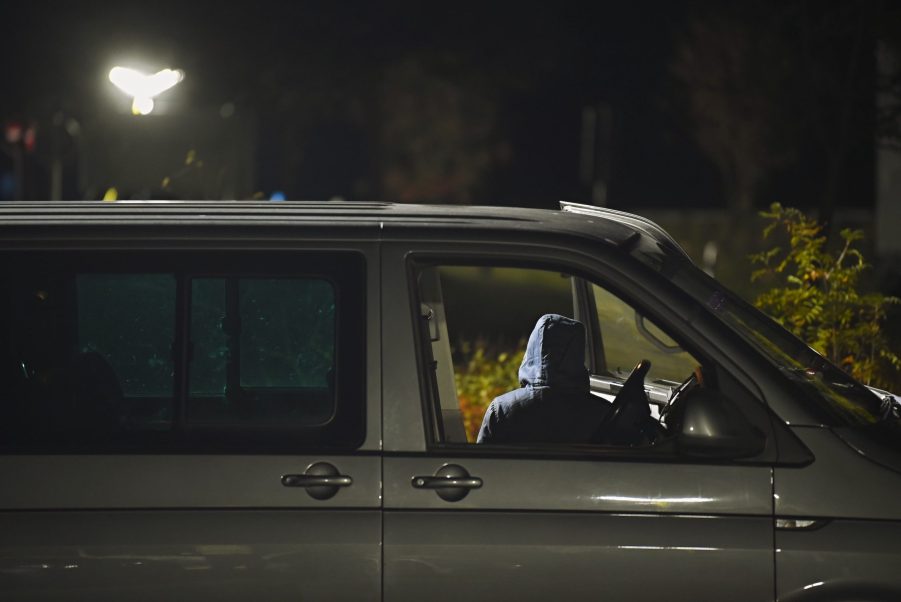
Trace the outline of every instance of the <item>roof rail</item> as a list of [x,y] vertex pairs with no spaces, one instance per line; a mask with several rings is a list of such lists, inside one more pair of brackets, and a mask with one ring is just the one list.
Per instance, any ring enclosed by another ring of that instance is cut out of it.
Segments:
[[611,218],[632,227],[656,240],[662,240],[668,243],[676,250],[689,259],[689,255],[685,251],[668,232],[650,219],[634,214],[607,208],[567,201],[560,201],[561,210],[565,212],[591,216]]

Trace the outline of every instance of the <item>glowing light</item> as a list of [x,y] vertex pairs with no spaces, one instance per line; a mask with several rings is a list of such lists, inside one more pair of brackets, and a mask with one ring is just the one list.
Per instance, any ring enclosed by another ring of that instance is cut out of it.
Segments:
[[824,582],[820,581],[821,582],[817,582],[804,586],[803,589],[805,590],[812,589],[812,588],[824,585]]
[[135,115],[146,115],[152,112],[154,105],[152,98],[140,97],[134,97],[132,105],[132,113]]
[[103,197],[103,201],[111,202],[117,200],[118,196],[118,190],[114,187],[110,187],[105,193]]
[[146,115],[153,111],[154,105],[153,98],[178,84],[184,77],[182,70],[164,69],[150,75],[142,73],[137,70],[125,67],[116,66],[109,73],[109,80],[124,93],[133,98],[132,112],[137,115]]
[[269,201],[285,201],[286,199],[285,193],[280,191],[276,191],[271,194]]

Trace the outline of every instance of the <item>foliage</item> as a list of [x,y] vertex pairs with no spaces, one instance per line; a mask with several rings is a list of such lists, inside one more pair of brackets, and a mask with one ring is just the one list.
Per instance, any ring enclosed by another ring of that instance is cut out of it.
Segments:
[[769,210],[761,213],[769,222],[763,230],[766,239],[775,231],[785,232],[789,241],[789,248],[785,251],[779,246],[751,256],[752,262],[761,267],[752,273],[752,282],[768,276],[785,281],[781,286],[775,286],[759,296],[755,304],[818,351],[862,382],[876,386],[891,387],[901,367],[901,358],[890,349],[882,328],[890,305],[901,303],[898,298],[860,291],[859,277],[869,266],[855,245],[864,238],[860,230],[843,229],[840,234],[842,242],[837,254],[827,249],[827,240],[823,233],[823,226],[794,208],[785,208],[775,202]]
[[519,387],[518,370],[525,353],[526,340],[522,338],[513,349],[500,349],[501,345],[492,345],[482,338],[471,341],[462,341],[455,351],[454,371],[456,388],[468,440],[475,443],[485,410],[495,396]]

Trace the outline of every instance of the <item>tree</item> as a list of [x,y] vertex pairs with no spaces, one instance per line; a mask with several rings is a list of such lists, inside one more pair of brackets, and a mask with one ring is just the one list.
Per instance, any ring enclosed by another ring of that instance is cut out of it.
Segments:
[[671,72],[681,92],[682,107],[688,118],[693,136],[701,149],[719,170],[727,203],[730,209],[745,211],[753,208],[760,185],[774,168],[786,165],[794,156],[794,147],[790,144],[793,128],[781,100],[790,80],[790,66],[785,59],[789,54],[779,30],[780,23],[776,17],[762,15],[759,8],[745,7],[710,11],[695,16],[677,42]]
[[863,383],[890,388],[898,384],[898,372],[901,368],[901,358],[890,349],[882,328],[890,306],[901,303],[901,299],[876,293],[865,293],[860,290],[859,277],[869,266],[855,245],[864,238],[860,230],[843,229],[840,234],[842,242],[837,252],[828,250],[822,224],[805,216],[801,211],[775,203],[761,215],[769,221],[763,232],[765,239],[778,230],[788,237],[789,247],[786,251],[779,246],[751,256],[752,262],[760,266],[752,275],[752,281],[768,277],[778,283],[757,298],[756,305],[833,362],[846,370]]
[[463,68],[450,57],[410,57],[388,66],[382,85],[380,103],[381,117],[378,135],[380,154],[381,187],[383,195],[392,201],[463,203],[470,202],[487,172],[504,158],[506,146],[501,142],[497,124],[497,106],[496,93],[490,84],[475,77],[465,76]]
[[[858,199],[868,160],[871,164],[875,132],[890,121],[891,115],[876,115],[875,96],[877,85],[875,54],[877,40],[899,40],[895,31],[878,25],[890,16],[884,4],[861,1],[822,3],[794,0],[787,2],[771,2],[704,5],[691,16],[683,34],[678,36],[671,72],[681,94],[681,106],[698,146],[720,170],[727,203],[732,209],[751,210],[766,184],[776,181],[774,176],[793,169],[805,183],[810,201],[816,200],[822,221],[830,222],[837,205]],[[882,89],[897,92],[899,77],[882,82]],[[849,176],[856,176],[854,198],[850,198]],[[886,103],[896,110],[900,103]]]

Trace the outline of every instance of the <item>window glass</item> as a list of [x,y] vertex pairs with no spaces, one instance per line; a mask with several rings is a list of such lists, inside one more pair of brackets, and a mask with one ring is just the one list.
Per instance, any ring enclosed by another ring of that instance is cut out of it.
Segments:
[[191,338],[192,348],[189,391],[192,396],[224,396],[226,388],[226,368],[229,356],[228,340],[225,330],[226,309],[225,278],[196,278],[192,280],[191,307]]
[[690,375],[699,362],[656,325],[618,297],[593,283],[591,287],[597,312],[600,334],[603,347],[604,369],[607,374],[625,378],[641,359],[650,359],[652,366],[647,378],[651,380],[664,380],[678,383]]
[[[671,439],[659,412],[671,398],[676,385],[694,375],[699,362],[659,326],[600,285],[551,269],[512,267],[439,266],[423,268],[418,277],[423,342],[428,334],[427,356],[424,362],[429,394],[436,396],[435,430],[444,443],[577,444],[652,446]],[[601,425],[619,394],[630,399],[629,409],[608,429]],[[653,368],[637,386],[624,387],[627,376],[640,360],[650,360]]]
[[[225,452],[253,450],[289,453],[304,446],[351,447],[360,445],[365,428],[365,266],[362,256],[352,253],[132,253],[74,252],[0,253],[0,383],[0,450],[82,452]],[[290,266],[296,273],[254,274],[260,266]]]
[[241,349],[241,385],[264,387],[327,387],[334,357],[335,321],[335,294],[330,283],[322,280],[268,279],[242,279],[240,283]]
[[440,385],[441,408],[446,418],[445,434],[452,440],[475,443],[487,405],[494,397],[519,386],[518,370],[524,355],[528,338],[538,318],[544,313],[555,313],[569,316],[573,314],[572,283],[568,275],[548,270],[504,267],[443,266],[429,269],[421,279],[421,285],[437,277],[439,286],[425,303],[434,311],[433,320],[443,320],[442,335],[431,346]]
[[718,282],[691,264],[683,263],[670,275],[673,281],[713,315],[780,369],[783,374],[808,394],[801,399],[820,421],[831,426],[865,427],[871,425],[892,429],[899,428],[896,421],[888,419],[882,399],[766,315],[721,286]]
[[80,274],[76,276],[78,335],[78,353],[99,353],[115,373],[124,397],[171,397],[173,393],[173,346],[175,327],[175,280],[172,274]]
[[336,299],[333,284],[323,279],[200,278],[192,280],[191,327],[192,354],[188,418],[191,423],[244,423],[289,425],[323,423],[333,415],[335,391],[333,384],[335,360]]

